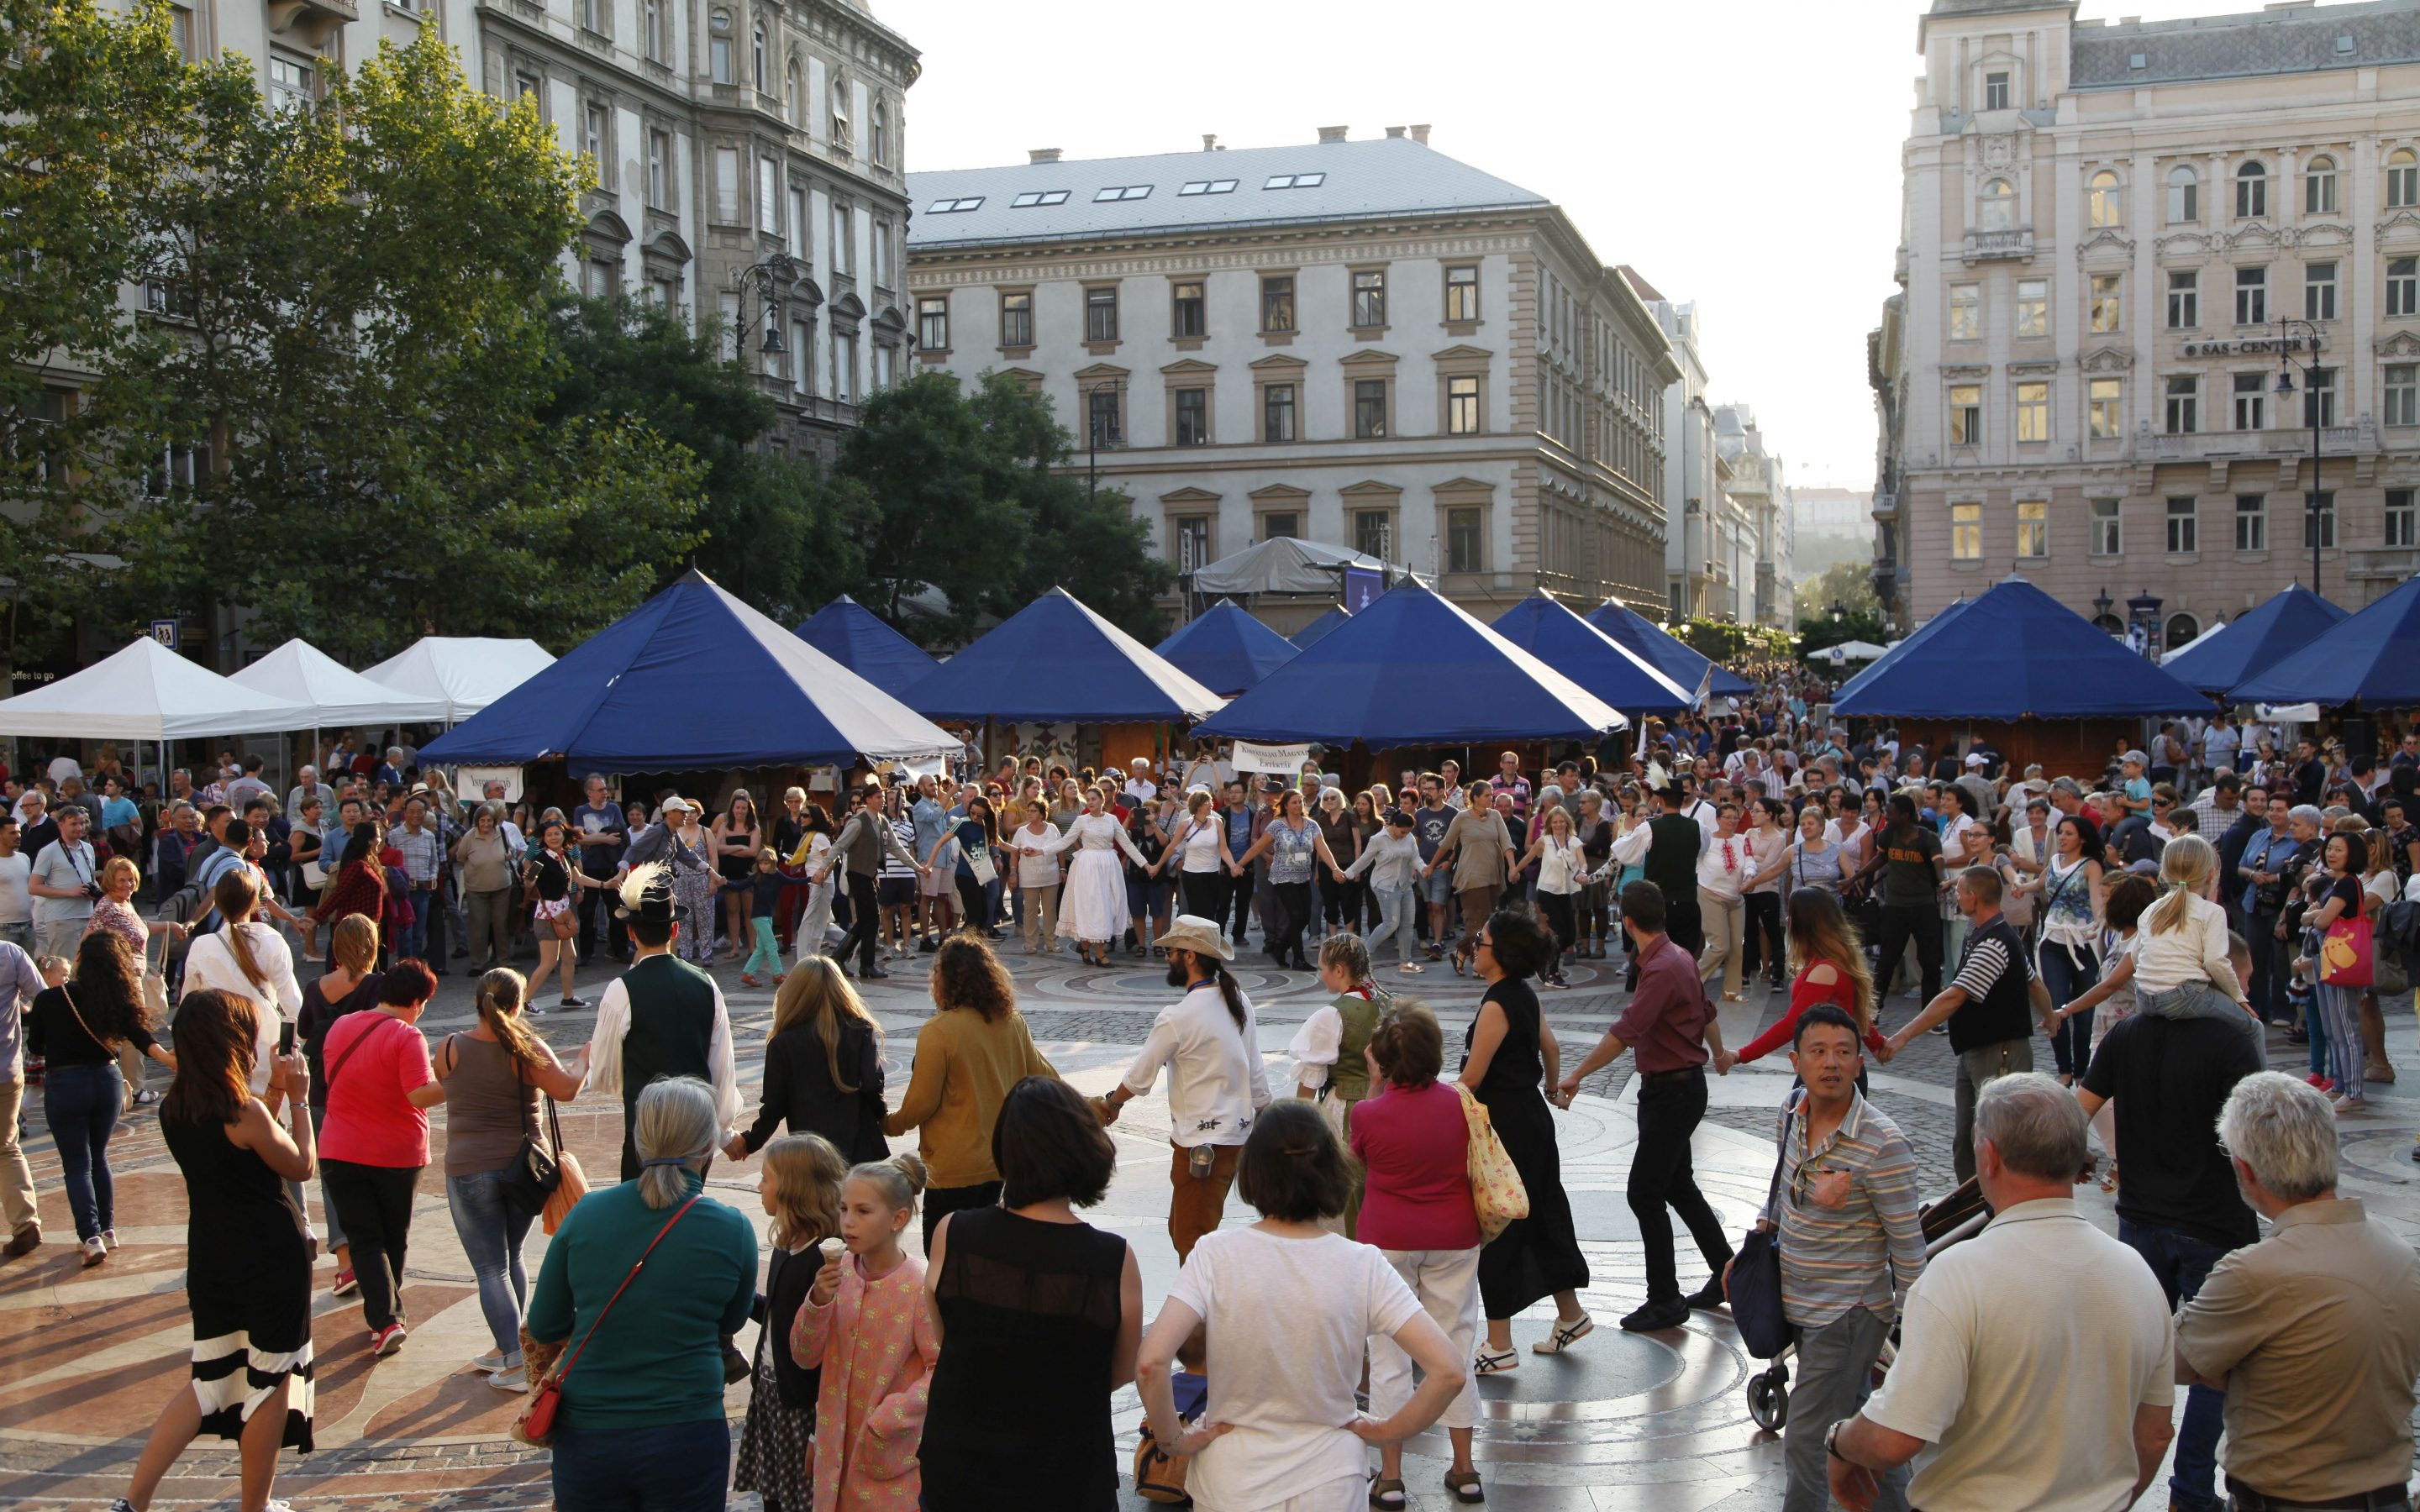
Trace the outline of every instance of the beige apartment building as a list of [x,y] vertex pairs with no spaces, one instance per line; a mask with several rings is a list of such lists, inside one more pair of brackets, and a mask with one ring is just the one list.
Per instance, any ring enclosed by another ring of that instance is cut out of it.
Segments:
[[2316,543],[2319,591],[2350,608],[2368,603],[2420,565],[2420,0],[2275,4],[2257,12],[2169,22],[2079,22],[2069,0],[1936,0],[1917,27],[1924,66],[1903,158],[1903,221],[1895,295],[1868,347],[1884,439],[1874,501],[1876,581],[1905,628],[2013,571],[2117,630],[2131,597],[2155,596],[2160,643],[2179,645],[2311,573]]
[[1575,604],[1616,594],[1636,605],[1660,605],[1665,594],[1664,391],[1680,374],[1663,329],[1619,270],[1599,258],[1561,209],[1541,195],[1437,152],[1418,125],[1356,142],[1342,127],[1321,129],[1317,143],[1134,157],[1074,162],[1048,148],[1010,166],[912,174],[908,279],[917,362],[970,380],[993,370],[1043,391],[1084,449],[1077,463],[1129,495],[1181,573],[1276,535],[1351,548],[1436,579],[1441,591],[1486,620],[1543,585]]

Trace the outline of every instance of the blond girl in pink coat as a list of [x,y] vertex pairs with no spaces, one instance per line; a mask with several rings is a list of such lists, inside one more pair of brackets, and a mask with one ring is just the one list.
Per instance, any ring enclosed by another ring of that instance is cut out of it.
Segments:
[[924,1262],[907,1254],[899,1244],[927,1178],[919,1158],[905,1153],[851,1168],[842,1191],[839,1252],[826,1240],[825,1261],[792,1327],[791,1350],[798,1365],[821,1369],[813,1471],[814,1512],[916,1512],[921,1493],[919,1448],[938,1343],[924,1301]]

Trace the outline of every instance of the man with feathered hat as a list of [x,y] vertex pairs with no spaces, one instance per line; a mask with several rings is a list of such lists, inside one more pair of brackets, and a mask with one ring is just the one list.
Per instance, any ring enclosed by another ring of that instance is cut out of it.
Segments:
[[665,1077],[694,1076],[713,1086],[726,1139],[741,1110],[731,1026],[723,995],[709,974],[674,956],[673,944],[690,910],[674,900],[671,869],[659,860],[633,866],[621,883],[616,917],[625,922],[634,951],[633,964],[602,995],[587,1056],[587,1090],[620,1094],[625,1117],[620,1175],[625,1181],[640,1174],[641,1165],[631,1136],[639,1093],[651,1082]]

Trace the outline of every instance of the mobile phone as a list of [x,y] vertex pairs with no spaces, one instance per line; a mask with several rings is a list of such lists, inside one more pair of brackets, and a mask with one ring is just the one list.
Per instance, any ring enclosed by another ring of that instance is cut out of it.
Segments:
[[296,1027],[293,1023],[287,1022],[281,1025],[277,1045],[277,1055],[284,1056],[293,1054]]

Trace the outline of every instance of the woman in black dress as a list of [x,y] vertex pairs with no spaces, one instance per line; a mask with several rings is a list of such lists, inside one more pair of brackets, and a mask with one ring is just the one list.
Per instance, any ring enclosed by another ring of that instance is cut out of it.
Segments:
[[932,1377],[921,1443],[922,1505],[927,1512],[1110,1512],[1120,1504],[1110,1414],[1110,1395],[1133,1380],[1141,1334],[1142,1287],[1135,1254],[1122,1237],[1083,1224],[1073,1211],[1103,1200],[1114,1171],[1115,1149],[1084,1099],[1056,1077],[1028,1076],[1008,1090],[994,1126],[991,1146],[1003,1182],[1000,1205],[949,1212],[932,1233],[925,1284],[943,1346]]
[[309,1452],[312,1439],[311,1256],[305,1221],[292,1196],[293,1183],[312,1178],[316,1165],[307,1061],[300,1053],[277,1057],[271,1080],[291,1117],[291,1134],[248,1088],[256,1050],[256,1006],[233,994],[205,989],[183,997],[173,1026],[178,1072],[161,1106],[162,1134],[186,1182],[189,1207],[187,1289],[195,1342],[191,1384],[163,1407],[125,1494],[111,1512],[145,1512],[162,1479],[189,1442],[205,1433],[240,1442],[240,1512],[260,1512],[269,1505],[280,1446]]
[[882,1035],[836,961],[809,953],[781,980],[766,1057],[761,1108],[752,1126],[738,1132],[724,1150],[729,1159],[743,1159],[763,1148],[785,1121],[791,1134],[821,1135],[851,1165],[887,1160],[889,1146],[881,1126],[886,1109]]
[[1528,1189],[1529,1216],[1512,1221],[1481,1252],[1478,1272],[1488,1338],[1474,1359],[1474,1372],[1484,1375],[1518,1368],[1509,1329],[1513,1317],[1550,1294],[1558,1306],[1558,1322],[1547,1336],[1532,1344],[1536,1353],[1557,1353],[1593,1329],[1575,1294],[1590,1279],[1560,1177],[1555,1130],[1543,1089],[1557,1083],[1560,1050],[1527,979],[1551,961],[1556,946],[1528,908],[1506,908],[1493,913],[1476,937],[1474,964],[1488,986],[1467,1037],[1461,1082],[1488,1110],[1490,1120]]

